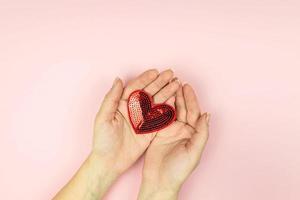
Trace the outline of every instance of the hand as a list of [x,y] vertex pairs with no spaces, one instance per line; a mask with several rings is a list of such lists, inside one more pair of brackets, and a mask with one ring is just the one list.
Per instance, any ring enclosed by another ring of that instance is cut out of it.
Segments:
[[139,200],[146,199],[162,199],[166,200],[171,199],[177,199],[177,195],[182,184],[197,165],[199,161],[208,137],[208,125],[210,115],[206,114],[201,115],[196,96],[191,86],[185,85],[179,88],[176,94],[176,99],[173,97],[168,100],[169,104],[174,105],[174,101],[176,100],[177,121],[165,129],[159,131],[146,152],[143,171],[143,177],[141,189],[139,195]]
[[116,79],[114,85],[105,97],[95,121],[94,138],[93,153],[100,157],[106,169],[110,169],[110,171],[119,174],[123,172],[131,166],[145,151],[154,137],[156,133],[142,134],[137,135],[131,125],[129,120],[127,108],[127,101],[130,94],[135,90],[142,89],[151,95],[156,103],[164,102],[169,98],[174,95],[179,87],[180,83],[173,78],[173,73],[170,69],[165,71],[160,74],[155,70],[148,70],[129,83],[125,88],[123,93],[123,85],[121,79]]

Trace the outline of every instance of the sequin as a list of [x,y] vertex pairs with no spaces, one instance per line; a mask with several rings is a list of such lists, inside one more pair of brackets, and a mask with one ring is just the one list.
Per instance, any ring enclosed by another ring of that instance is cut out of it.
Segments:
[[175,110],[172,106],[165,104],[154,104],[151,96],[144,91],[140,90],[136,90],[130,94],[127,105],[128,109],[129,118],[132,126],[136,133],[137,134],[143,134],[158,131],[165,128],[171,124],[176,118],[176,114]]

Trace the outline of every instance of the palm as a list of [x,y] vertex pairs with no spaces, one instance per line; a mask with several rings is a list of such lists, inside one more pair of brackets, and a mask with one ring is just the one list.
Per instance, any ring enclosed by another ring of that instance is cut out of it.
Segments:
[[144,170],[144,175],[151,174],[148,178],[153,179],[152,181],[159,183],[163,183],[163,185],[173,185],[178,182],[182,182],[187,175],[191,169],[195,160],[193,160],[188,150],[187,145],[191,137],[193,130],[189,127],[183,123],[177,121],[169,127],[158,132],[155,138],[152,142],[146,154]]
[[123,136],[119,138],[123,140],[122,153],[126,156],[122,156],[128,165],[129,166],[139,157],[142,155],[151,142],[155,135],[155,133],[145,134],[141,134],[137,135],[132,127],[130,123],[129,117],[127,109],[127,100],[121,100],[119,104],[117,115],[120,115],[121,118],[123,122],[122,121],[123,126],[122,126],[120,131],[123,135]]

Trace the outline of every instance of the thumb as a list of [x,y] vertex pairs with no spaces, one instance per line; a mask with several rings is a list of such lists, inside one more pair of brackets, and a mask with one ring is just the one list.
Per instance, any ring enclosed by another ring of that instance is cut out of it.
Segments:
[[122,95],[123,91],[123,84],[121,79],[117,77],[114,81],[112,88],[109,91],[105,96],[99,111],[97,115],[102,120],[112,120],[114,117],[118,107],[120,99]]
[[196,123],[196,128],[195,126],[196,131],[197,132],[193,134],[191,139],[191,143],[190,145],[191,151],[195,156],[200,157],[201,154],[203,150],[208,139],[209,133],[209,124],[210,114],[206,113],[200,117]]

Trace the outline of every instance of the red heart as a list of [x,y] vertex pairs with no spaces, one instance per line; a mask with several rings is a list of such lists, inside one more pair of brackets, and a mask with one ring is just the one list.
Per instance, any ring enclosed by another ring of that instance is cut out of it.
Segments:
[[152,97],[145,92],[141,90],[136,90],[130,94],[127,105],[128,109],[129,116],[131,124],[137,135],[138,134],[142,134],[154,132],[162,129],[166,127],[172,123],[176,118],[176,113],[173,107],[166,104],[154,104]]

